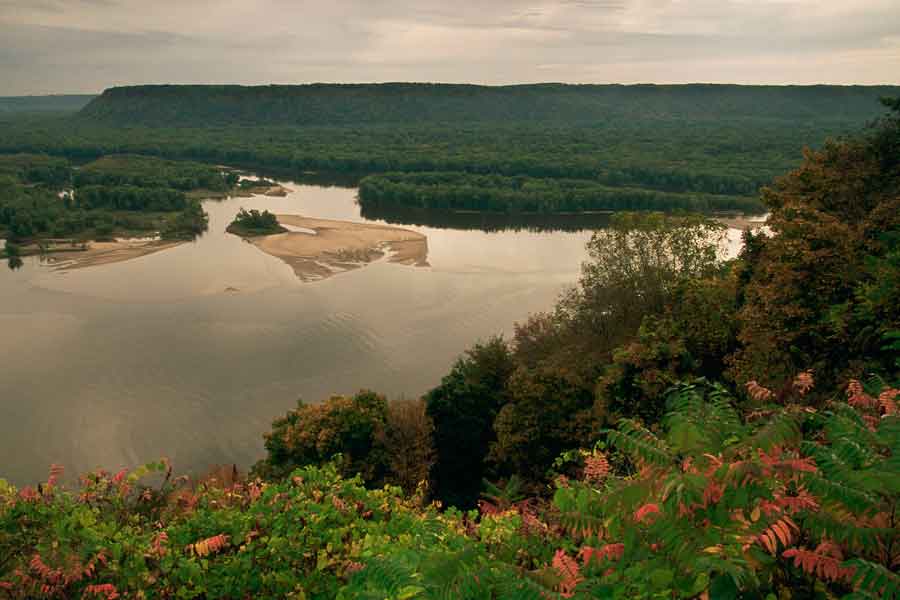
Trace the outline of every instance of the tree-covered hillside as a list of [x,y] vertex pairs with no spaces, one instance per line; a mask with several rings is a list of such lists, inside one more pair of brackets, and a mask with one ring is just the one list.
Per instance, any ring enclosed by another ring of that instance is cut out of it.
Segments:
[[[541,200],[542,210],[582,210],[586,208],[739,206],[776,176],[798,165],[803,147],[820,147],[826,140],[857,131],[878,115],[877,97],[900,93],[900,88],[819,86],[799,87],[702,85],[666,86],[578,86],[557,84],[493,87],[461,85],[387,84],[383,85],[229,86],[151,86],[112,88],[73,117],[23,115],[0,118],[0,153],[47,153],[85,162],[108,154],[140,154],[245,167],[299,176],[312,172],[354,177],[386,173],[427,173],[426,180],[450,172],[471,183],[470,175],[501,175],[508,178],[529,177],[534,187],[548,190],[557,200]],[[408,207],[396,182],[382,180],[379,210]],[[555,190],[572,186],[555,180],[581,180],[580,198],[561,201]],[[500,201],[508,212],[528,212],[528,200],[522,194]],[[446,203],[428,187],[426,209]],[[508,194],[503,185],[487,190],[493,201]],[[480,207],[491,203],[468,197],[463,203]],[[706,195],[739,197],[724,202]],[[690,199],[671,195],[689,193]]]
[[380,123],[540,122],[563,124],[637,118],[714,119],[752,118],[794,120],[864,119],[876,116],[876,98],[898,93],[897,87],[830,86],[644,85],[579,85],[547,84],[487,87],[471,85],[392,83],[388,84],[321,84],[290,86],[143,86],[110,88],[81,111],[82,119],[131,125],[137,123],[157,126],[246,124],[261,125],[354,125]]
[[[885,103],[893,111],[861,135],[808,152],[802,165],[763,193],[770,230],[746,235],[742,255],[726,262],[718,250],[724,227],[699,216],[625,212],[610,218],[610,227],[593,234],[579,282],[550,310],[519,325],[511,342],[498,338],[475,344],[422,399],[393,401],[371,391],[304,404],[276,419],[265,441],[267,456],[245,477],[229,466],[192,481],[175,477],[167,460],[114,474],[99,469],[82,477],[78,486],[65,486],[57,464],[43,484],[16,489],[0,479],[0,595],[11,598],[222,598],[556,600],[564,598],[626,600],[897,600],[900,596],[900,155],[900,100]],[[53,161],[22,157],[10,169],[53,165]]]

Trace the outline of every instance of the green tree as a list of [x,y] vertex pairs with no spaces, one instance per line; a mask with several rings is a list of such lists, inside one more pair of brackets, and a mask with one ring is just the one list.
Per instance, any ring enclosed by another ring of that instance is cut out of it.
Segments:
[[341,454],[340,471],[350,478],[359,473],[366,482],[377,485],[384,481],[387,470],[386,457],[378,441],[382,437],[388,416],[388,404],[384,396],[364,390],[351,397],[335,396],[319,404],[309,405],[299,402],[297,407],[285,416],[274,421],[272,431],[265,436],[266,458],[255,466],[256,472],[267,477],[282,477],[298,467],[309,465],[323,465]]
[[486,473],[485,461],[490,445],[495,439],[493,424],[498,412],[508,399],[506,388],[507,382],[515,367],[508,346],[502,338],[496,337],[471,349],[457,361],[448,375],[443,378],[441,384],[425,396],[427,411],[434,424],[434,437],[436,460],[433,471],[434,483],[434,496],[448,505],[471,508],[480,496],[482,478]]
[[884,118],[864,137],[828,143],[820,152],[808,152],[804,164],[764,192],[764,200],[772,210],[768,223],[774,235],[751,240],[744,254],[738,336],[742,346],[732,358],[732,375],[740,383],[756,379],[770,384],[782,380],[803,365],[811,367],[826,387],[849,377],[859,377],[883,360],[882,335],[900,328],[896,302],[888,299],[896,285],[890,274],[896,258],[900,219],[900,114]]

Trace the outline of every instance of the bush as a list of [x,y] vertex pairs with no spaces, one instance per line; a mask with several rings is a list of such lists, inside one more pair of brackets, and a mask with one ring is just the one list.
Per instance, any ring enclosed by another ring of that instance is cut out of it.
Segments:
[[273,430],[265,436],[266,458],[255,467],[257,473],[270,478],[283,477],[298,467],[325,464],[341,454],[338,464],[341,473],[350,478],[359,473],[368,484],[381,484],[386,474],[386,457],[380,444],[388,417],[388,406],[385,397],[369,391],[362,391],[351,397],[335,396],[317,405],[306,405],[301,401],[296,409],[273,422]]
[[226,230],[232,233],[245,236],[265,235],[288,231],[279,224],[275,215],[266,210],[262,212],[255,209],[247,210],[241,208],[233,221]]

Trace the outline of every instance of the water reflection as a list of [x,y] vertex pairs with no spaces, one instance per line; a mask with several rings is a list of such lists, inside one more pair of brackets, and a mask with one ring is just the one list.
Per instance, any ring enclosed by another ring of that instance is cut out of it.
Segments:
[[611,215],[607,213],[573,214],[513,214],[441,211],[399,207],[370,207],[362,206],[360,210],[361,216],[366,219],[383,221],[387,223],[401,225],[413,225],[441,229],[474,230],[489,232],[498,232],[503,231],[539,233],[544,232],[580,232],[606,228],[609,224]]
[[124,261],[72,270],[58,270],[29,255],[18,270],[0,269],[0,321],[6,353],[0,375],[0,476],[20,485],[40,481],[51,463],[65,464],[71,474],[99,467],[118,469],[169,456],[179,471],[200,471],[216,463],[247,467],[263,455],[262,434],[301,397],[312,403],[335,393],[353,393],[366,386],[392,396],[420,394],[437,384],[459,354],[477,340],[512,331],[514,323],[551,306],[565,286],[576,281],[590,232],[497,231],[406,225],[428,239],[428,268],[391,264],[387,258],[315,283],[303,283],[287,263],[224,231],[241,207],[314,218],[374,224],[359,213],[355,189],[284,183],[294,191],[283,197],[258,196],[204,202],[210,230],[192,242]]
[[[42,265],[38,256],[24,257],[22,269],[0,269],[0,327],[5,354],[0,376],[0,476],[20,485],[40,481],[51,463],[65,464],[71,474],[101,466],[115,470],[168,456],[179,471],[205,470],[210,465],[235,463],[245,468],[263,455],[263,433],[301,397],[312,403],[335,393],[354,393],[364,386],[392,396],[421,394],[437,384],[458,356],[477,340],[512,331],[514,323],[553,306],[563,288],[576,282],[593,226],[603,226],[605,216],[593,221],[529,217],[518,221],[499,216],[447,215],[426,220],[405,214],[361,214],[354,188],[285,184],[292,192],[284,197],[257,196],[204,202],[210,230],[192,242],[117,263],[65,271]],[[373,224],[396,220],[427,238],[429,267],[417,268],[377,260],[367,266],[313,283],[303,283],[289,264],[224,231],[241,207],[314,218]]]

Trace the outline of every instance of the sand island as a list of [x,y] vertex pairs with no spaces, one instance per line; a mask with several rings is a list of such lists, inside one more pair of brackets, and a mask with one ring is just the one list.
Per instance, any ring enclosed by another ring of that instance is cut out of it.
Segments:
[[284,227],[307,230],[244,238],[261,250],[284,261],[293,268],[297,276],[303,281],[314,281],[324,279],[336,274],[364,266],[387,256],[389,262],[413,266],[429,266],[427,260],[428,249],[426,236],[414,231],[386,225],[311,218],[297,215],[277,215],[278,223]]
[[163,240],[152,238],[148,239],[126,239],[111,241],[92,241],[80,243],[76,246],[72,244],[46,245],[47,252],[42,259],[44,263],[54,266],[59,270],[71,270],[121,262],[173,248],[184,243],[184,240]]

